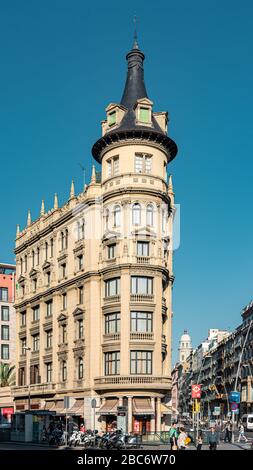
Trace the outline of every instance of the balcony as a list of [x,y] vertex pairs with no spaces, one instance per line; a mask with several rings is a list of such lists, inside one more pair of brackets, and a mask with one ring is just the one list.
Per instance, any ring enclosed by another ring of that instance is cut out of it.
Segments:
[[146,256],[137,256],[136,259],[137,260],[137,264],[143,264],[145,265],[150,264],[150,257]]
[[103,342],[120,341],[120,333],[111,333],[107,334],[104,334],[103,337]]
[[31,353],[31,357],[34,358],[39,358],[40,350],[38,349],[36,350],[32,350]]
[[162,299],[162,315],[166,316],[167,314],[167,309],[166,300],[163,296]]
[[66,381],[64,382],[57,383],[57,389],[58,391],[62,390],[66,390],[67,388],[67,383]]
[[[34,384],[30,385],[30,393],[31,395],[35,395],[39,393],[42,394],[54,393],[54,392],[56,388],[56,384],[54,383],[43,383],[41,384]],[[17,397],[19,396],[28,395],[29,391],[29,386],[13,386],[15,387],[11,387],[11,392],[13,396]]]
[[113,304],[115,303],[119,303],[120,301],[120,295],[115,295],[108,297],[104,297],[104,304],[107,305]]
[[153,302],[154,300],[154,295],[152,294],[131,294],[130,297],[130,301],[133,302]]
[[64,352],[68,351],[68,343],[66,342],[62,343],[59,343],[58,346],[58,352]]
[[161,337],[162,341],[162,351],[165,355],[167,352],[167,348],[166,337],[163,333],[162,335],[162,339]]
[[133,332],[135,333],[130,333],[130,340],[145,341],[153,341],[154,339],[154,334],[150,332]]
[[129,375],[127,376],[107,376],[99,377],[94,379],[94,390],[104,390],[113,388],[122,389],[128,388],[129,389],[143,389],[141,390],[150,389],[162,389],[171,390],[171,378],[162,376],[158,377],[150,375],[149,376],[141,375]]
[[84,387],[84,380],[82,379],[78,379],[80,380],[75,380],[73,383],[73,388],[76,389],[80,389]]

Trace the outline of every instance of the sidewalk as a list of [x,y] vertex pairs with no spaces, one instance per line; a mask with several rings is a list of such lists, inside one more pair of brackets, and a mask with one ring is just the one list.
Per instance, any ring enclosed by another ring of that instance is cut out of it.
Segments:
[[[229,443],[219,442],[221,443],[217,446],[217,450],[250,450],[251,448],[251,444],[250,442],[244,443],[236,443],[238,442],[233,443]],[[209,450],[209,446],[207,445],[203,445],[202,448],[202,450]],[[193,446],[189,447],[189,450],[195,450],[197,449]]]

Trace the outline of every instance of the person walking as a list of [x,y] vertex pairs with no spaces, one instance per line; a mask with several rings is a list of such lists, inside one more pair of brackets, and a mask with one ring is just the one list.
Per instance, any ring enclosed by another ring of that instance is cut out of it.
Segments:
[[173,423],[170,429],[169,434],[169,439],[171,447],[171,450],[176,450],[177,446],[177,440],[178,436],[177,425],[176,423]]
[[200,430],[198,436],[197,441],[197,445],[196,450],[200,450],[202,449],[203,439],[203,434],[202,430]]
[[214,427],[211,427],[208,437],[208,442],[210,451],[211,450],[215,450],[217,449],[218,439],[218,434]]
[[186,440],[188,436],[184,430],[184,428],[180,428],[178,437],[177,441],[178,449],[181,450],[185,450],[187,446],[187,444]]
[[232,420],[229,420],[228,431],[228,442],[231,443],[232,439],[232,431],[233,425],[231,421]]
[[244,428],[243,424],[240,424],[239,428],[239,432],[238,441],[239,443],[242,437],[246,443],[247,441],[248,443],[248,440],[245,435],[244,432]]
[[225,431],[224,442],[230,442],[230,421],[227,421],[225,425]]

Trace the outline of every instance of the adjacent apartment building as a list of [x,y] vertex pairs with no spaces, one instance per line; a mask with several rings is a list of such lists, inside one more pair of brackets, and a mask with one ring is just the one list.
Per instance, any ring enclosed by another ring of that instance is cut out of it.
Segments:
[[127,431],[143,432],[167,429],[171,410],[168,405],[171,395],[171,333],[173,269],[172,260],[172,227],[175,210],[172,179],[167,180],[167,165],[177,154],[176,144],[168,136],[168,112],[154,112],[145,87],[143,66],[144,56],[136,41],[127,56],[128,70],[123,96],[119,103],[110,103],[106,108],[106,118],[102,122],[102,136],[92,147],[92,155],[102,170],[99,178],[93,166],[90,184],[77,196],[72,182],[68,203],[59,208],[56,195],[53,208],[46,213],[43,201],[39,218],[33,222],[29,211],[26,229],[17,232],[16,245],[18,295],[16,303],[17,323],[17,386],[14,390],[16,410],[27,410],[29,390],[31,408],[63,412],[64,406],[63,398],[67,395],[74,399],[71,413],[83,417],[87,428],[91,426],[91,399],[96,400],[95,417],[97,429],[110,429],[117,418],[118,406],[124,406],[127,411]]
[[15,347],[16,343],[16,324],[15,320],[16,318],[14,306],[15,296],[15,276],[16,266],[12,264],[0,263],[0,362],[7,364],[14,364],[15,362],[16,351]]

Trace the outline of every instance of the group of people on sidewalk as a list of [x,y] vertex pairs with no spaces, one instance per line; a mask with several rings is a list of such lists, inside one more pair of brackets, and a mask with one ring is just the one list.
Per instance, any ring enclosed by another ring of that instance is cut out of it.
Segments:
[[[170,429],[169,434],[169,441],[171,446],[171,450],[188,450],[189,444],[194,440],[185,430],[184,426],[173,423]],[[216,450],[218,444],[220,440],[220,432],[226,431],[225,432],[224,442],[230,443],[232,440],[233,425],[229,419],[225,424],[224,430],[219,426],[211,426],[208,432],[207,437],[207,441],[210,450]],[[203,431],[199,430],[197,437],[195,442],[196,450],[201,450],[203,443]],[[242,438],[245,442],[249,442],[244,433],[244,427],[241,421],[238,424],[239,435],[238,438],[239,443]]]

